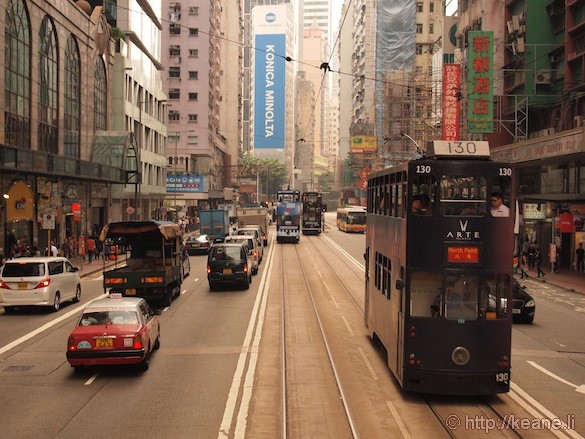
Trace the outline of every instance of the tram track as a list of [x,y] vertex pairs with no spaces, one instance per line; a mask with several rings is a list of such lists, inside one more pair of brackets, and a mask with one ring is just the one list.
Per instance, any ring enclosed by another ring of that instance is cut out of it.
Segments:
[[326,255],[313,241],[317,240],[329,248],[330,244],[321,236],[314,237],[310,237],[308,240],[313,246],[312,248],[320,255],[320,261],[324,262],[333,274],[357,309],[358,309],[362,316],[364,315],[364,304],[357,299],[347,286],[348,284],[347,280],[342,279],[338,271],[334,269],[332,264],[329,259],[333,254],[343,265],[347,267],[349,272],[353,273],[356,277],[358,282],[364,282],[364,275],[363,271],[359,273],[354,272],[356,268],[354,264],[349,263],[346,257],[339,256],[337,252],[342,248],[340,247],[336,248],[335,251]]
[[[430,395],[420,394],[421,398],[438,421],[447,435],[454,439],[488,435],[490,434],[505,438],[518,438],[523,439],[526,437],[514,425],[513,416],[509,414],[503,414],[487,399],[483,397],[463,397],[453,398]],[[497,395],[489,398],[498,398]]]
[[298,246],[283,245],[281,255],[281,299],[282,391],[282,437],[326,437],[357,438],[356,432],[316,301],[306,270],[301,262]]

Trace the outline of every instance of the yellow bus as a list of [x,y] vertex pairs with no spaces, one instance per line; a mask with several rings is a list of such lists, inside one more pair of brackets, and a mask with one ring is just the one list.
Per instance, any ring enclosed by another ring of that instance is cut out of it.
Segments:
[[359,206],[351,206],[343,208],[337,208],[337,225],[338,229],[345,232],[360,233],[365,233],[366,225],[366,208]]

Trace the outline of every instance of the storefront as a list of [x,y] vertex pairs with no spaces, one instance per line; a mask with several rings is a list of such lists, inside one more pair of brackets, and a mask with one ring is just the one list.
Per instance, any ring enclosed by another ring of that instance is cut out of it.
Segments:
[[575,250],[580,242],[585,243],[585,233],[583,229],[583,221],[585,217],[585,141],[583,127],[544,137],[532,139],[492,150],[492,160],[515,164],[518,180],[518,198],[520,213],[520,242],[537,242],[548,263],[550,263],[550,245],[554,243],[558,247],[559,268],[574,269]]

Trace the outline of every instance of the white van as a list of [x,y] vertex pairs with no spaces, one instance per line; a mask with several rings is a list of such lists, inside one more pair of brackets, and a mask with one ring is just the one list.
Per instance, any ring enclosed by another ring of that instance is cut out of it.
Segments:
[[251,259],[252,259],[252,274],[257,274],[258,272],[260,261],[260,248],[257,241],[256,237],[253,235],[230,235],[225,238],[224,242],[226,243],[243,242],[248,247]]
[[263,247],[264,249],[263,243],[262,234],[261,230],[259,226],[246,226],[237,229],[236,234],[239,235],[252,235],[256,238],[258,246],[259,256],[259,262],[261,262],[263,258]]

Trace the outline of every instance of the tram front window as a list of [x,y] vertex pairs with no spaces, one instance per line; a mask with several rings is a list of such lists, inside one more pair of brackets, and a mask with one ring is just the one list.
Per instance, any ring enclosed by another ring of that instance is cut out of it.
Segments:
[[468,320],[477,318],[478,310],[478,290],[479,280],[476,276],[460,275],[450,275],[446,276],[445,299],[445,317],[448,319],[464,319]]
[[485,177],[471,176],[456,176],[442,175],[440,182],[440,191],[441,213],[445,216],[484,216],[486,212],[487,194],[487,185]]

